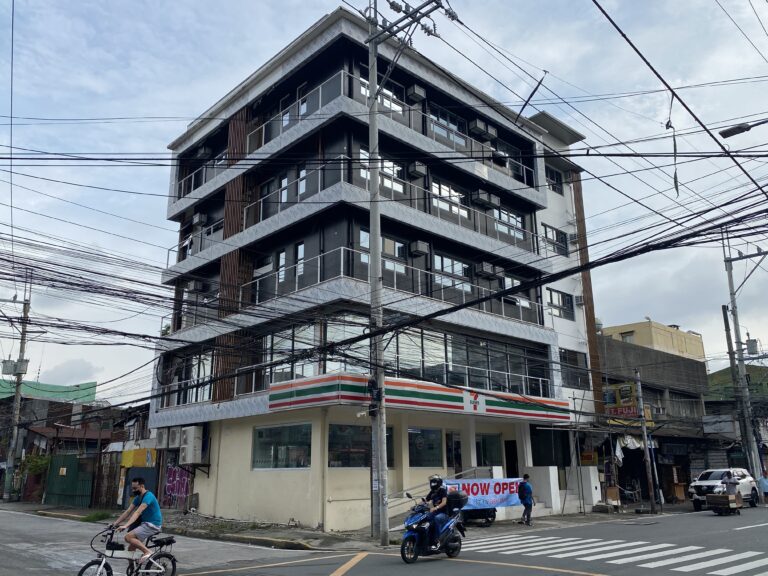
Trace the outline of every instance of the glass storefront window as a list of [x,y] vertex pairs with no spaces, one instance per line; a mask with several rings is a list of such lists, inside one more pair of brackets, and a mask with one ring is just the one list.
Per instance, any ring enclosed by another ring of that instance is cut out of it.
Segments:
[[[329,424],[328,467],[369,467],[371,456],[371,428],[367,426],[334,424]],[[387,468],[394,468],[394,447],[392,437],[392,427],[387,427]]]
[[252,469],[301,468],[309,468],[311,464],[311,424],[293,425],[253,429]]
[[438,429],[416,428],[408,428],[409,457],[409,465],[413,467],[443,468],[442,434],[442,430]]

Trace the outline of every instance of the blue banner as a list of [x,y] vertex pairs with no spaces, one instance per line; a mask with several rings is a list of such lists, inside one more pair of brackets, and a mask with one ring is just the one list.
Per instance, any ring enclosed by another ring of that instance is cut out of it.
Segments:
[[482,509],[517,506],[521,506],[518,491],[519,484],[523,481],[521,477],[510,479],[468,479],[444,480],[448,493],[458,490],[463,491],[468,497],[468,502],[464,509]]

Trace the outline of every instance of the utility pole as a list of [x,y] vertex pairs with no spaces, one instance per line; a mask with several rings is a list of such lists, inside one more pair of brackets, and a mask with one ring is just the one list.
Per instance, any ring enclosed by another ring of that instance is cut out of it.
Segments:
[[[740,390],[742,406],[741,417],[743,421],[744,433],[743,440],[744,450],[749,462],[751,472],[755,477],[763,471],[763,464],[759,448],[755,440],[750,393],[747,383],[747,375],[744,357],[744,344],[741,339],[741,335],[736,298],[736,293],[744,284],[768,254],[758,250],[757,253],[724,258],[728,281],[730,297],[730,308],[733,321],[733,331],[735,339],[735,352],[737,360],[738,380],[734,386]],[[747,275],[737,289],[734,284],[733,271],[733,262],[757,257],[761,259],[752,271]],[[762,491],[758,491],[761,502],[763,498]]]
[[[10,501],[12,496],[13,482],[15,471],[15,461],[19,432],[21,401],[21,392],[23,377],[27,370],[28,360],[24,358],[27,340],[27,327],[29,320],[31,293],[31,284],[28,290],[25,284],[25,297],[23,303],[19,354],[18,359],[13,365],[12,373],[16,378],[12,422],[12,436],[6,459],[6,464],[3,501]],[[2,302],[15,302],[15,300],[0,300]]]
[[[728,305],[722,305],[722,311],[727,343],[727,349],[729,358],[731,375],[736,403],[740,436],[744,440],[747,436],[745,421],[743,417],[744,411],[744,405],[736,360],[736,356],[733,345],[728,314]],[[749,458],[748,451],[745,452]]]
[[640,377],[640,372],[636,368],[635,373],[635,379],[638,407],[639,415],[641,424],[644,453],[644,460],[646,473],[646,477],[650,502],[651,513],[656,515],[656,493],[653,478],[648,440],[647,427],[645,415],[642,391],[642,385]]
[[[383,290],[382,261],[382,244],[379,190],[380,184],[379,174],[380,170],[378,122],[378,98],[380,90],[378,72],[378,45],[415,25],[422,19],[442,6],[441,0],[428,0],[416,8],[401,5],[393,1],[388,2],[391,9],[397,12],[404,12],[403,16],[391,23],[383,19],[381,30],[379,24],[377,0],[370,0],[367,16],[370,27],[370,36],[366,41],[369,47],[368,86],[369,118],[369,164],[368,168],[370,200],[369,248],[370,254],[369,268],[370,298],[370,327],[375,334],[383,324],[382,294]],[[369,385],[373,407],[370,411],[372,422],[371,476],[372,534],[378,532],[382,546],[389,545],[389,525],[387,489],[388,483],[387,473],[385,373],[383,359],[383,340],[381,335],[372,337],[370,351],[372,370],[372,377]],[[384,79],[388,78],[397,59],[402,52],[402,44]],[[422,25],[426,33],[429,28]]]

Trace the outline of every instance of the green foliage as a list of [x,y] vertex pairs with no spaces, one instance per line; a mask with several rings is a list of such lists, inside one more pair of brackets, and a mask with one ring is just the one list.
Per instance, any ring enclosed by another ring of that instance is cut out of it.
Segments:
[[97,511],[80,518],[84,522],[97,522],[105,520],[110,518],[114,515],[112,513],[103,511]]
[[22,465],[22,470],[28,474],[35,475],[44,474],[48,469],[50,461],[50,456],[38,455],[33,454],[26,457]]

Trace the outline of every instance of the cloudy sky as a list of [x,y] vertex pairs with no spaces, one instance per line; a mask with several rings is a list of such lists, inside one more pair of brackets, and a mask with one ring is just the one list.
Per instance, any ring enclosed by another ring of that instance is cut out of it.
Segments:
[[[85,165],[66,159],[41,161],[21,154],[31,151],[86,155],[100,153],[158,157],[183,127],[324,14],[339,6],[331,0],[231,0],[215,3],[200,0],[156,1],[127,0],[60,2],[48,0],[16,0],[13,145],[18,147],[14,170],[13,217],[16,243],[43,231],[51,243],[70,242],[145,263],[142,279],[155,280],[177,233],[164,219],[169,170],[166,166],[113,163],[108,166]],[[550,72],[534,103],[537,109],[547,110],[586,135],[590,147],[664,134],[669,111],[669,94],[654,91],[662,87],[589,0],[534,1],[452,0],[454,9],[468,26],[499,46],[532,75]],[[767,117],[768,43],[768,4],[761,0],[690,0],[604,1],[605,7],[673,87],[749,78],[722,85],[682,89],[680,94],[705,123],[717,126]],[[649,318],[702,333],[714,367],[721,367],[725,348],[720,309],[728,295],[721,248],[715,245],[646,256],[594,272],[597,314],[606,326]],[[670,168],[656,169],[640,158],[616,158],[616,164],[591,156],[580,163],[632,197],[665,214],[674,215],[740,194],[726,189],[745,183],[745,177],[725,160],[708,158],[679,166],[680,197],[674,192]],[[68,346],[43,341],[49,335],[37,335],[29,350],[32,376],[57,384],[109,380],[152,359],[151,351],[131,346]],[[42,288],[33,295],[33,315],[98,325],[135,333],[156,334],[160,326],[159,314],[144,312],[141,301],[117,307],[95,297],[84,304],[69,294]],[[595,240],[605,241],[660,218],[596,180],[588,179],[584,185],[589,228]],[[457,26],[438,16],[438,31],[445,40],[485,66],[517,94],[528,94],[531,81],[504,60],[496,61]],[[416,34],[414,47],[499,99],[514,105],[519,98],[478,68],[449,51],[441,41]],[[11,0],[0,0],[0,141],[6,158],[10,142]],[[743,326],[768,347],[768,314],[765,304],[768,264],[749,279],[739,297]],[[0,175],[0,252],[10,251],[11,198],[7,160]],[[104,392],[112,397],[149,388],[151,372],[147,367],[117,389]],[[733,150],[768,143],[768,125],[728,141]],[[715,143],[699,133],[679,137],[679,151],[715,151]],[[670,117],[678,132],[696,127],[693,119],[676,104]],[[0,330],[1,355],[17,354],[18,344],[7,327]],[[667,138],[634,146],[637,151],[671,152],[673,143]],[[768,174],[764,160],[748,160],[745,165],[756,178]],[[552,102],[553,95],[588,100],[568,106]],[[597,245],[597,256],[621,245],[622,239]],[[10,298],[18,288],[0,282],[0,298]],[[590,96],[643,91],[643,95],[592,99]],[[121,190],[110,191],[58,183],[50,180]],[[736,267],[737,283],[748,270],[743,264]],[[18,316],[18,309],[4,303],[0,308]],[[669,158],[655,158],[656,165],[671,163]],[[645,168],[634,176],[615,174]],[[753,240],[768,249],[765,236]]]

